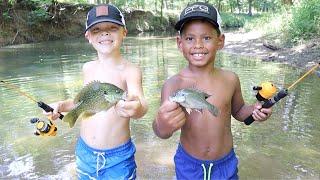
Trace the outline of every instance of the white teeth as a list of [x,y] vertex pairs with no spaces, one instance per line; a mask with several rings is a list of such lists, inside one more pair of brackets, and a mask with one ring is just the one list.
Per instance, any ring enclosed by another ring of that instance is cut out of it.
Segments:
[[193,54],[193,56],[200,57],[204,56],[206,54],[200,53],[202,54]]
[[110,40],[108,40],[99,42],[101,44],[108,44],[114,42]]

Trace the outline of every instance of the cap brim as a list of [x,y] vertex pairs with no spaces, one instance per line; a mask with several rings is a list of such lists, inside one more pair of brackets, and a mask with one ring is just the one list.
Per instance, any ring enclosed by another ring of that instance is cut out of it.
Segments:
[[201,16],[194,16],[192,17],[188,17],[180,20],[176,23],[174,28],[178,31],[180,31],[185,23],[186,23],[191,20],[202,20],[202,19],[206,20],[212,24],[217,28],[219,28],[219,24],[211,19],[207,17]]
[[105,18],[106,19],[101,19],[93,22],[86,28],[84,32],[85,32],[91,28],[93,26],[99,23],[104,22],[109,22],[117,24],[121,26],[126,26],[120,21],[118,21],[113,19],[109,19]]

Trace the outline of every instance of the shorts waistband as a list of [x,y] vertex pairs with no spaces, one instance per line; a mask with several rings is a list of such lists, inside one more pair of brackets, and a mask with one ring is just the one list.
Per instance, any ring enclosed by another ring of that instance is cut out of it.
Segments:
[[222,163],[226,161],[227,161],[235,156],[234,148],[231,149],[229,153],[222,157],[216,160],[201,160],[196,158],[192,156],[186,152],[181,144],[182,143],[179,143],[177,151],[183,155],[184,157],[185,158],[192,162],[200,165],[204,163],[206,164],[213,163],[215,165]]
[[131,146],[135,146],[134,145],[132,141],[131,138],[125,143],[118,146],[114,148],[108,149],[99,149],[93,148],[87,145],[84,140],[80,137],[78,139],[78,146],[80,146],[86,149],[91,151],[89,152],[103,152],[107,155],[111,155],[120,153],[129,149],[133,147]]

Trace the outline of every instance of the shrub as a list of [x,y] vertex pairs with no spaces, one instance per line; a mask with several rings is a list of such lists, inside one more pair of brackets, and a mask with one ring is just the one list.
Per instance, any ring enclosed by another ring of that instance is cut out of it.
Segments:
[[29,25],[33,25],[37,24],[41,22],[44,22],[50,19],[50,15],[48,13],[45,9],[40,9],[42,8],[35,10],[34,10],[29,13],[28,19],[28,23]]
[[320,18],[320,4],[319,0],[302,0],[301,3],[294,7],[292,11],[292,19],[290,23],[289,21],[289,25],[288,29],[289,35],[294,41],[300,39],[300,38],[305,39],[309,39],[316,35],[316,36],[320,36],[320,24],[319,26]]

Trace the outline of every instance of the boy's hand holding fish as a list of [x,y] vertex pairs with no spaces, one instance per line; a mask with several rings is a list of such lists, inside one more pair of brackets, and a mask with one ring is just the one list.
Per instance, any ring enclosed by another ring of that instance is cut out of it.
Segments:
[[115,109],[118,115],[122,117],[128,118],[132,117],[133,118],[137,118],[141,117],[142,108],[143,108],[142,104],[139,97],[134,95],[127,95],[129,96],[124,99],[126,100],[121,100],[115,105]]
[[154,129],[158,136],[169,138],[172,134],[174,132],[179,129],[184,125],[186,121],[186,117],[185,113],[181,107],[178,103],[167,100],[163,102],[158,111],[158,115],[156,119],[157,120],[153,122],[157,124],[156,126],[163,132],[166,132],[163,134],[158,134],[161,133],[154,128]]

